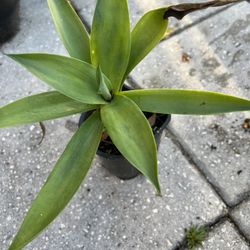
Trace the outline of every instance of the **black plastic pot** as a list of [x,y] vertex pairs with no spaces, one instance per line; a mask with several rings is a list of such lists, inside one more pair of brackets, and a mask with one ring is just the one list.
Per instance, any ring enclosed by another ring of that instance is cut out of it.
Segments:
[[19,0],[0,0],[0,45],[8,40],[15,35],[18,30],[19,23],[18,6]]
[[[103,146],[98,148],[97,155],[101,157],[102,161],[102,166],[106,169],[112,174],[119,178],[124,180],[129,179],[131,179],[141,174],[135,167],[133,167],[119,152],[114,145],[112,146],[116,149],[116,153],[112,154],[108,153],[103,150]],[[167,126],[171,119],[171,115],[156,114],[156,120],[153,129],[154,136],[156,141],[157,147],[158,148],[160,142],[161,136],[164,130]],[[78,126],[79,126],[90,116],[92,112],[85,112],[87,113],[82,113],[80,117]],[[147,118],[148,118],[153,115],[153,113],[145,112],[144,113]],[[125,86],[125,90],[131,89],[129,87]]]

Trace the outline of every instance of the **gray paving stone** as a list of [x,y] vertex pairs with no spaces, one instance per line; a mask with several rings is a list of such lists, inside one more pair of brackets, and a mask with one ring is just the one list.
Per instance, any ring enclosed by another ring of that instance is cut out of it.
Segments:
[[[213,17],[160,44],[132,73],[133,79],[143,87],[163,87],[217,91],[237,95],[243,97],[250,98],[249,85],[250,58],[248,37],[250,32],[249,23],[250,12],[248,3],[242,3]],[[171,128],[195,158],[207,176],[217,187],[229,205],[233,205],[240,201],[250,190],[250,170],[249,166],[250,160],[250,133],[245,131],[242,127],[245,119],[250,117],[248,112],[223,115],[202,117],[188,116],[174,116],[171,123]],[[183,62],[182,57],[185,52],[190,56],[190,62]]]
[[[160,176],[163,193],[163,198],[156,197],[153,188],[142,176],[130,181],[121,181],[110,175],[100,167],[100,163],[97,159],[88,177],[69,206],[55,222],[36,240],[30,245],[27,249],[105,249],[149,249],[171,249],[183,237],[184,229],[193,223],[205,223],[213,220],[223,212],[224,206],[207,185],[186,161],[169,139],[164,138],[162,142],[159,157]],[[47,122],[46,126],[48,131],[46,139],[41,147],[36,146],[39,136],[37,126],[30,132],[32,125],[1,132],[0,138],[5,140],[4,148],[1,155],[1,182],[3,186],[1,190],[1,208],[0,212],[1,230],[0,236],[4,249],[6,248],[21,222],[23,216],[55,162],[71,134],[65,128],[65,119],[53,123]],[[13,142],[13,136],[17,141]]]
[[204,243],[202,248],[198,248],[197,250],[249,250],[249,246],[240,236],[237,232],[232,224],[228,222],[226,222],[217,227],[210,233],[209,234],[208,238]]
[[244,234],[248,239],[250,242],[250,201],[247,201],[242,204],[236,209],[232,212],[232,215],[235,221],[238,226],[244,233]]
[[[86,180],[68,207],[54,223],[36,240],[25,249],[41,249],[51,250],[68,249],[86,249],[90,250],[117,249],[171,249],[183,237],[184,229],[193,223],[209,223],[224,213],[225,206],[199,174],[187,161],[169,138],[164,137],[159,152],[159,166],[163,197],[157,197],[152,186],[142,176],[130,181],[121,181],[110,175],[100,167],[100,160],[97,158]],[[75,130],[78,116],[45,122],[47,134],[42,145],[38,145],[41,138],[41,132],[39,126],[35,124],[0,130],[0,196],[1,200],[0,209],[0,234],[1,248],[6,249],[14,235],[17,231],[23,217],[65,146]],[[1,48],[0,60],[1,64],[0,69],[0,106],[27,95],[48,90],[49,88],[1,53],[27,52],[40,51],[54,53],[66,53],[55,33],[45,1],[30,0],[30,1],[21,0],[21,22],[20,31],[12,41]]]

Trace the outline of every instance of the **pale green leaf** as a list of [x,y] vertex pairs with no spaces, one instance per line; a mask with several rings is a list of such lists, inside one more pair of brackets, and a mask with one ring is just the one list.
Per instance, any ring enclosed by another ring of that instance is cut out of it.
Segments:
[[0,128],[23,124],[38,122],[45,120],[53,119],[78,113],[86,111],[92,110],[98,107],[97,105],[91,105],[82,103],[65,96],[58,92],[52,91],[31,96],[21,99],[0,108]]
[[136,25],[133,30],[131,34],[131,52],[127,69],[124,80],[130,72],[162,39],[167,29],[168,23],[168,19],[164,19],[164,14],[168,8],[160,8],[162,9],[157,9],[150,11],[143,16]]
[[99,112],[96,112],[80,127],[69,143],[64,152],[58,161],[55,167],[33,203],[25,218],[23,223],[9,250],[17,250],[21,249],[26,245],[51,223],[64,208],[68,203],[77,190],[84,179],[90,167],[98,147],[100,140],[103,128]]
[[128,9],[127,0],[98,0],[94,16],[91,34],[91,55],[92,63],[97,66],[100,65],[103,72],[110,80],[113,86],[113,90],[115,93],[119,89],[123,79],[124,74],[126,70],[129,58],[130,50],[130,23]]
[[46,54],[17,54],[15,55],[8,55],[13,59],[18,62],[43,81],[57,90],[63,94],[76,100],[84,103],[93,104],[104,104],[106,103],[101,96],[97,94],[99,86],[96,79],[96,70],[93,66],[89,64],[74,58],[66,57],[58,55]]
[[111,100],[112,96],[111,94],[112,88],[111,82],[106,78],[105,77],[101,70],[100,66],[98,66],[96,72],[97,80],[99,84],[98,94],[100,94],[104,99],[108,101]]
[[69,0],[48,0],[48,4],[54,21],[55,25],[66,48],[70,55],[71,56],[77,58],[81,60],[89,63],[91,62],[90,55],[90,47],[89,36],[82,22],[77,14],[74,9]]
[[204,91],[188,90],[164,89],[148,89],[146,90],[141,90],[125,91],[120,93],[127,97],[128,97],[132,100],[139,106],[141,110],[149,112],[153,112],[167,114],[181,114],[202,115],[206,115],[222,113],[228,112],[245,111],[250,110],[250,100],[240,98],[220,93]]
[[113,142],[126,159],[147,177],[154,185],[159,193],[160,191],[160,187],[158,178],[157,161],[157,152],[155,140],[149,123],[142,112],[135,103],[125,96],[116,95],[110,104],[106,105],[101,108],[101,118],[106,129]]

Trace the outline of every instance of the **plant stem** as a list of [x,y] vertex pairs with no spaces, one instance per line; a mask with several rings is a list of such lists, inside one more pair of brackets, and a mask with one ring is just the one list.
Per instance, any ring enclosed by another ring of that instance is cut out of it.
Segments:
[[202,3],[187,3],[170,6],[168,10],[165,13],[164,18],[173,17],[174,17],[180,20],[181,19],[186,15],[192,12],[199,10],[205,9],[209,7],[217,7],[226,5],[236,3],[242,2],[244,0],[215,0],[211,1]]

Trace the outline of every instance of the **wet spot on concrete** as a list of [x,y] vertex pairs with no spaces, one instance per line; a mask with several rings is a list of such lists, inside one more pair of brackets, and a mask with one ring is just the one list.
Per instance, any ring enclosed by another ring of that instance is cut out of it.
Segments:
[[197,71],[196,69],[192,68],[191,68],[189,72],[190,77],[191,76],[195,76]]
[[76,122],[69,120],[67,120],[65,124],[65,129],[66,127],[69,131],[74,132],[77,130],[78,126]]
[[228,85],[228,81],[231,77],[232,75],[228,73],[223,73],[225,74],[215,74],[215,78],[217,82],[218,82],[221,87],[226,87]]
[[235,37],[241,32],[247,28],[248,28],[248,27],[250,23],[250,15],[249,13],[246,17],[246,20],[240,19],[239,19],[233,23],[230,27],[222,36],[226,39],[230,36]]
[[243,38],[244,42],[249,43],[250,43],[250,32],[245,34],[244,33]]
[[216,59],[211,57],[212,58],[207,59],[203,59],[202,62],[203,66],[209,70],[214,70],[220,66],[220,64]]
[[228,133],[221,125],[217,124],[212,124],[208,127],[211,129],[215,131],[216,135],[217,138],[219,142],[224,141],[225,141],[228,135]]
[[245,54],[244,50],[240,49],[238,50],[237,50],[233,56],[232,60],[228,66],[231,66],[240,60],[241,56]]

